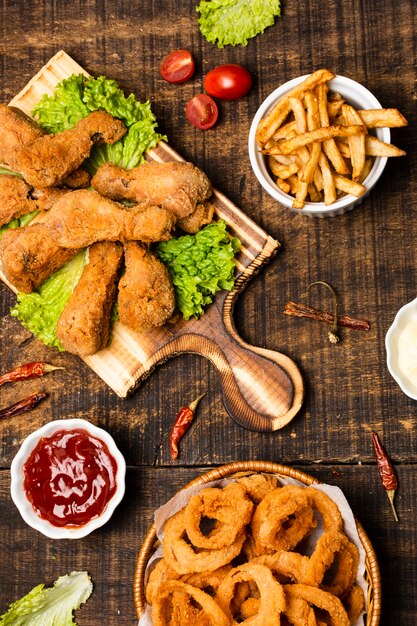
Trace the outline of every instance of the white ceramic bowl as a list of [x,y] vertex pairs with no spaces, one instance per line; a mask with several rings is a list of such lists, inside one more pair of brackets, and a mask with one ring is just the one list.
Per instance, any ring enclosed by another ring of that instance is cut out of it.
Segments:
[[[21,515],[26,523],[46,536],[53,539],[61,539],[65,538],[74,539],[84,537],[107,522],[122,499],[125,491],[125,482],[126,464],[111,435],[104,430],[83,419],[64,419],[50,422],[29,435],[23,442],[11,465],[11,496]],[[74,528],[57,527],[37,515],[25,494],[23,486],[24,479],[23,466],[34,448],[42,437],[48,437],[63,429],[71,430],[82,429],[104,442],[117,464],[116,485],[116,491],[101,515],[93,519],[82,527]]]
[[394,320],[386,335],[385,342],[387,357],[387,365],[390,373],[405,394],[413,399],[417,400],[417,383],[415,383],[400,369],[399,360],[399,342],[401,334],[409,322],[415,322],[417,325],[417,298],[405,305],[398,311]]
[[[387,161],[386,157],[375,157],[371,171],[363,183],[366,188],[365,193],[360,198],[347,194],[332,204],[327,206],[323,203],[306,202],[303,209],[293,209],[292,205],[294,198],[280,190],[273,180],[268,170],[265,157],[261,153],[256,140],[256,131],[261,119],[265,117],[279,100],[289,91],[309,76],[305,75],[288,81],[269,95],[260,106],[252,122],[249,135],[248,147],[251,165],[254,172],[260,183],[269,194],[282,205],[301,215],[313,217],[332,217],[343,214],[361,203],[376,183],[383,171]],[[383,108],[379,102],[370,91],[352,79],[338,75],[328,83],[330,89],[341,94],[349,104],[358,109],[370,109]],[[391,135],[388,128],[375,129],[377,138],[389,144]]]

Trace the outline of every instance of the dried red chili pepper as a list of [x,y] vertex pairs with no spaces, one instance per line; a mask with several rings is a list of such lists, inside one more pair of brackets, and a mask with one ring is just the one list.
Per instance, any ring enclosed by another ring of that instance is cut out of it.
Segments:
[[188,405],[182,408],[177,415],[170,436],[170,450],[172,459],[176,459],[178,456],[178,444],[182,437],[188,430],[194,418],[197,406],[201,399],[204,397],[205,393],[198,397]]
[[0,410],[0,418],[4,418],[11,417],[30,410],[36,406],[42,400],[48,395],[44,392],[36,392],[25,398],[10,406]]
[[19,366],[10,371],[0,375],[0,386],[6,383],[10,383],[22,380],[37,378],[55,370],[61,369],[65,369],[65,368],[52,365],[45,362],[31,362],[24,365]]
[[377,465],[381,480],[382,483],[387,493],[391,505],[395,520],[399,521],[395,507],[394,502],[395,493],[398,486],[398,481],[393,466],[387,453],[381,442],[377,433],[374,430],[371,434],[375,454],[377,461]]

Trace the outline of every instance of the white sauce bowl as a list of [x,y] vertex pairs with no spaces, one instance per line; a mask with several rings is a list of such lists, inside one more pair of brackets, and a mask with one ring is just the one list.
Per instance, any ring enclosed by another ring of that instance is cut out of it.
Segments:
[[417,298],[405,305],[398,311],[393,322],[386,335],[385,342],[387,357],[387,365],[390,373],[405,394],[411,398],[417,401],[417,376],[415,383],[408,377],[400,367],[399,361],[400,357],[399,344],[401,335],[408,323],[413,322],[417,325]]

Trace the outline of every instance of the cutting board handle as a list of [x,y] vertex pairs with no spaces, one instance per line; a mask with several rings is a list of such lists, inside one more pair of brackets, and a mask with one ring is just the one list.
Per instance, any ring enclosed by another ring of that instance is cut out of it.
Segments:
[[231,320],[227,324],[225,317],[220,315],[213,305],[210,312],[203,317],[204,324],[193,324],[193,332],[181,334],[164,347],[165,358],[186,352],[196,353],[209,359],[214,365],[220,375],[224,405],[227,411],[236,422],[249,429],[257,431],[275,431],[286,425],[300,409],[304,395],[303,381],[298,368],[290,358],[276,351],[255,347],[244,342],[237,333]]

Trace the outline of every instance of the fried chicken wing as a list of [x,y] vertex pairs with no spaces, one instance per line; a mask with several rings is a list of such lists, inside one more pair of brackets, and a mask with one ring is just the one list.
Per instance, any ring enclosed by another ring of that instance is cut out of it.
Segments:
[[125,260],[126,270],[120,281],[118,298],[119,318],[123,324],[138,333],[163,325],[172,316],[175,306],[175,296],[168,270],[155,256],[144,247],[135,242],[125,243]]
[[9,175],[0,175],[0,226],[8,223],[13,219],[26,215],[36,210],[42,211],[49,210],[58,199],[68,192],[67,190],[54,188],[39,190],[34,189],[23,180],[15,176]]
[[123,256],[123,246],[117,243],[107,242],[100,242],[92,245],[89,249],[89,260],[84,269],[80,279],[66,305],[57,325],[57,336],[65,350],[80,356],[86,356],[91,355],[106,347],[109,337],[111,311],[117,290],[117,280]]
[[27,115],[17,108],[8,106],[4,104],[0,104],[0,126],[1,130],[0,137],[0,162],[13,168],[15,153],[25,145],[41,137],[46,133]]
[[92,190],[78,190],[68,194],[60,199],[51,209],[45,219],[44,223],[56,244],[66,248],[81,248],[86,247],[97,241],[122,241],[139,240],[145,242],[161,241],[169,239],[171,231],[175,225],[175,218],[171,212],[159,207],[144,205],[127,209]]
[[40,285],[51,275],[73,257],[77,253],[78,249],[65,249],[56,244],[49,235],[48,229],[41,222],[21,228],[8,230],[4,234],[0,242],[0,257],[3,271],[8,281],[18,290],[25,293],[30,293]]
[[131,170],[127,170],[107,162],[99,168],[91,182],[92,186],[100,193],[115,200],[126,199],[139,203],[144,202],[161,206],[175,214],[177,218],[181,219],[193,212],[197,204],[207,199],[212,194],[212,187],[208,178],[201,170],[190,163],[180,162],[173,162],[165,163],[151,162],[139,166]]
[[105,111],[97,110],[80,120],[73,128],[54,135],[45,135],[34,140],[20,148],[14,155],[13,165],[24,177],[28,183],[38,187],[53,187],[61,184],[68,175],[76,170],[89,155],[93,144],[106,143],[112,144],[122,137],[126,131],[125,125],[122,121],[115,118]]

